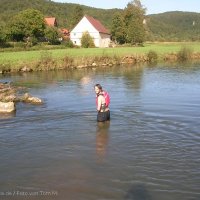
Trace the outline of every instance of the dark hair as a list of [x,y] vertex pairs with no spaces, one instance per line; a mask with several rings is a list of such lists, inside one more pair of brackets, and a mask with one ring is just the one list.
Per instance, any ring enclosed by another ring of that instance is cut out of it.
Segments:
[[97,84],[93,87],[96,87],[100,90],[102,90],[102,86],[99,84]]

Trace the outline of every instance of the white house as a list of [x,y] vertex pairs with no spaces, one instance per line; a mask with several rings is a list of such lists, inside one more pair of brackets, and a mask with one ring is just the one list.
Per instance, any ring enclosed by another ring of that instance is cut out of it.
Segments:
[[76,45],[81,46],[81,39],[84,32],[88,32],[93,39],[96,47],[109,47],[110,41],[110,34],[108,30],[97,20],[90,16],[86,16],[86,14],[81,20],[70,33],[70,38],[72,42]]

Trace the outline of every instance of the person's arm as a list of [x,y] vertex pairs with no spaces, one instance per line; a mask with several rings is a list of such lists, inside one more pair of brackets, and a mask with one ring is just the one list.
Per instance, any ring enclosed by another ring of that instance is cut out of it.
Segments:
[[101,110],[102,102],[102,95],[98,96],[98,102],[97,111],[99,112]]

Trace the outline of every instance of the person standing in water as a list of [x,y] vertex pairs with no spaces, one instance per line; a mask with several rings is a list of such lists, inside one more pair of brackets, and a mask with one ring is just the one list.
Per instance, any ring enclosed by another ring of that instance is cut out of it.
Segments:
[[96,95],[96,99],[97,115],[97,121],[100,122],[109,121],[110,119],[110,110],[109,108],[110,98],[109,94],[105,91],[103,91],[103,89],[101,85],[100,84],[96,84],[94,87],[94,88]]

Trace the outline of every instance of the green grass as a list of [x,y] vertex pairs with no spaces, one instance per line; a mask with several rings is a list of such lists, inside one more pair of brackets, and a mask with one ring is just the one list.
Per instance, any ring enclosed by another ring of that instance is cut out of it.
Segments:
[[40,60],[43,54],[47,52],[51,55],[52,58],[58,60],[66,56],[79,59],[87,57],[106,56],[117,56],[122,57],[126,55],[145,54],[146,54],[151,50],[155,51],[158,55],[159,57],[165,54],[170,53],[177,53],[183,47],[191,48],[193,52],[200,52],[200,43],[196,42],[192,43],[192,42],[188,43],[147,43],[142,47],[127,47],[105,48],[92,48],[84,49],[80,48],[68,49],[63,49],[41,50],[26,51],[10,52],[0,52],[0,65],[7,65],[5,64],[14,65],[19,65],[24,63],[28,63]]

